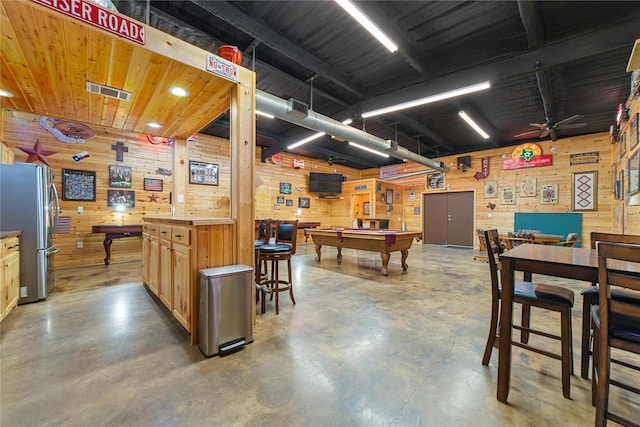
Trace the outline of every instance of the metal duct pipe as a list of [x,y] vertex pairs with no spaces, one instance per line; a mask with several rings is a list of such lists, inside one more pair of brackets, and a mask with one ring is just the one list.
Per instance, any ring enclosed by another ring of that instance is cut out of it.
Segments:
[[293,110],[290,102],[259,90],[256,93],[256,109],[260,111],[274,116],[282,120],[313,130],[355,142],[377,151],[384,152],[395,158],[403,160],[409,160],[443,172],[449,172],[449,168],[443,164],[417,154],[395,144],[342,123],[329,117],[323,116],[311,110],[304,112]]

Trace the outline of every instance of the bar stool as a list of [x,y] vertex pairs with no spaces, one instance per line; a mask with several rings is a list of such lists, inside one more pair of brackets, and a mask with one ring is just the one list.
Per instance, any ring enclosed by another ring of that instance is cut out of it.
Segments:
[[256,303],[259,299],[260,283],[261,279],[267,275],[267,267],[265,263],[264,268],[264,272],[260,272],[262,267],[259,261],[259,248],[268,242],[269,237],[271,234],[271,222],[270,218],[265,220],[256,220],[258,228],[256,238],[254,241],[254,254],[255,276],[255,281],[257,289],[256,296]]
[[[293,304],[295,304],[295,300],[293,292],[293,288],[291,266],[291,257],[295,254],[297,233],[297,220],[292,221],[275,221],[271,223],[275,231],[276,239],[276,244],[263,244],[258,249],[258,269],[263,265],[270,265],[270,272],[266,278],[260,280],[259,287],[262,295],[261,308],[263,314],[266,310],[266,294],[270,293],[272,299],[275,293],[275,305],[276,315],[279,314],[279,292],[288,291]],[[279,265],[280,261],[287,261],[287,281],[280,277]]]

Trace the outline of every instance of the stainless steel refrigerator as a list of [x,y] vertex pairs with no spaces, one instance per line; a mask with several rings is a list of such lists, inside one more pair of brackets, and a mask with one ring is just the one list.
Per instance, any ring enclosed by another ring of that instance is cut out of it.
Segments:
[[52,170],[45,165],[28,163],[17,163],[15,164],[0,164],[0,230],[5,231],[21,230],[20,251],[20,304],[46,299],[53,287],[53,278],[50,272],[50,257],[59,250],[52,244],[59,213],[59,203]]

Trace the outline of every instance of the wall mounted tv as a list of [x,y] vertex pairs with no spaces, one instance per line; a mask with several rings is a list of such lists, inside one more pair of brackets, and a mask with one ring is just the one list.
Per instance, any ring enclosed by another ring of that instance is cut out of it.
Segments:
[[341,193],[342,191],[343,174],[317,173],[311,172],[309,178],[309,192],[318,193]]

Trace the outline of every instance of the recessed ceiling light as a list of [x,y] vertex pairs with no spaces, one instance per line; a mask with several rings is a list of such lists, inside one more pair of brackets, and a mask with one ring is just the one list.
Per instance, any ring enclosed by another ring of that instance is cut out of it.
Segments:
[[169,92],[176,96],[183,97],[189,96],[189,92],[183,88],[177,87],[174,86],[169,89]]
[[0,90],[0,96],[7,97],[13,97],[13,94],[5,90],[1,89]]
[[149,122],[148,121],[147,126],[154,128],[161,128],[162,126],[161,124],[154,122]]

